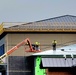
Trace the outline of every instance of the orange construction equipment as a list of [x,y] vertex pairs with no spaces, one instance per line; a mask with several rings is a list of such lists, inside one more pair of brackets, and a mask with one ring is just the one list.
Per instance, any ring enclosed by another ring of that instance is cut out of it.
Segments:
[[9,50],[4,54],[1,56],[0,55],[0,60],[1,60],[5,57],[9,55],[20,47],[20,46],[28,44],[26,45],[28,45],[30,49],[25,51],[28,52],[40,52],[42,50],[34,50],[30,41],[28,37],[27,39],[24,40]]

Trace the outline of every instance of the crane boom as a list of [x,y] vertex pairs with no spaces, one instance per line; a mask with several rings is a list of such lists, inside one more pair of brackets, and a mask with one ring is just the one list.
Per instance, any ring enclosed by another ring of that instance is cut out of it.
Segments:
[[15,51],[21,46],[28,43],[28,45],[30,49],[31,53],[33,50],[33,49],[30,41],[28,37],[27,39],[24,40],[9,50],[4,54],[1,56],[0,55],[0,60],[1,60]]

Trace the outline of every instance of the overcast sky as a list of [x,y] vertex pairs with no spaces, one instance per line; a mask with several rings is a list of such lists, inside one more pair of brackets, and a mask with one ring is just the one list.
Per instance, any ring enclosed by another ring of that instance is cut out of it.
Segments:
[[76,16],[76,0],[0,0],[0,23],[5,22],[30,22],[37,21],[50,18],[56,17],[64,15],[72,15]]

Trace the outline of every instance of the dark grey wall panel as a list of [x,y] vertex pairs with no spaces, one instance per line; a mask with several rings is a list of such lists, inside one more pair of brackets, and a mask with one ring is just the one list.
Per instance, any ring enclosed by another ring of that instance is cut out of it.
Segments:
[[12,70],[29,70],[30,68],[29,67],[28,58],[27,57],[19,56],[10,56],[9,59],[8,63],[9,61],[9,69]]
[[9,64],[8,62],[9,68],[8,67],[9,71],[9,75],[30,75],[31,72],[31,75],[32,75],[33,71],[32,73],[34,67],[33,64],[33,62],[32,57],[28,57],[20,56],[9,56],[8,60]]

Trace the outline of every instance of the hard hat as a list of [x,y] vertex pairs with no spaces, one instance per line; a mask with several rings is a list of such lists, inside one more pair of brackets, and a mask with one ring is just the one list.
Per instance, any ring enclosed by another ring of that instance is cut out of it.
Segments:
[[35,44],[38,44],[38,42],[35,42]]
[[40,43],[39,42],[35,42],[35,44],[39,45]]

